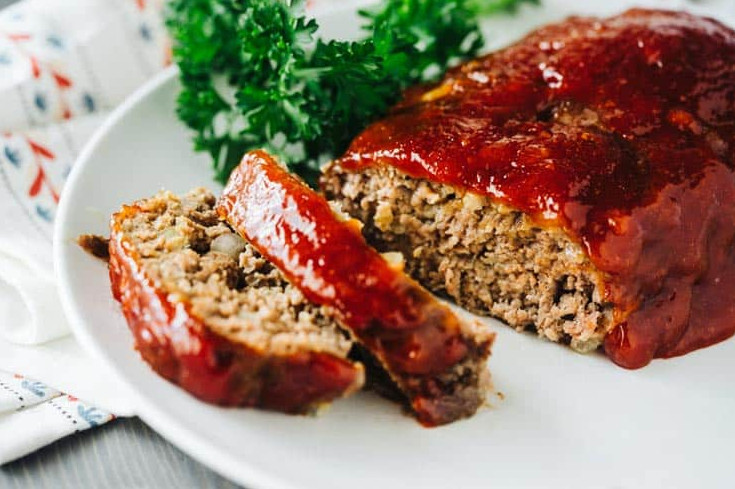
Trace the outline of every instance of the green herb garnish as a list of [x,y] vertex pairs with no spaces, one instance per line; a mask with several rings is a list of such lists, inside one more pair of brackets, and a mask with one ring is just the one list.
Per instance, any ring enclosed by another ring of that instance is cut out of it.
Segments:
[[279,156],[293,170],[308,180],[316,174],[320,162],[343,152],[353,137],[372,121],[386,113],[399,98],[403,89],[414,84],[435,80],[451,65],[476,55],[484,43],[477,21],[477,15],[512,10],[520,3],[535,3],[539,0],[383,0],[379,7],[361,13],[365,21],[366,39],[359,41],[323,41],[317,37],[318,24],[305,16],[300,0],[171,0],[167,15],[167,25],[174,41],[173,57],[179,66],[182,91],[178,100],[178,115],[194,132],[195,150],[208,152],[213,159],[216,179],[224,183],[246,150],[263,148]]

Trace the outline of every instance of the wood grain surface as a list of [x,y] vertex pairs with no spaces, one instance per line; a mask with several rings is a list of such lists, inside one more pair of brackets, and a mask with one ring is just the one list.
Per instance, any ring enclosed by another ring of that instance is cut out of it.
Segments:
[[181,452],[158,435],[138,419],[119,419],[105,425],[61,440],[35,453],[0,468],[0,489],[72,489],[88,488],[101,489],[128,489],[201,488],[234,489],[239,487],[219,476]]

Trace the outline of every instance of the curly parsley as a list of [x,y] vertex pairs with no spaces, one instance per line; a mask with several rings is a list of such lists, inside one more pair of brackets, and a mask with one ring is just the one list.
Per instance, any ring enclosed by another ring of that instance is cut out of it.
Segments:
[[316,21],[305,17],[301,0],[171,0],[168,7],[167,25],[174,41],[174,58],[179,67],[182,87],[177,110],[179,118],[193,130],[195,150],[211,154],[217,181],[225,182],[245,151],[263,148],[281,157],[293,171],[308,179],[316,174],[320,161],[343,152],[353,137],[368,124],[385,113],[399,98],[403,89],[416,83],[432,81],[451,65],[476,55],[484,43],[477,21],[478,15],[512,10],[520,3],[535,3],[539,0],[384,0],[377,8],[364,11],[366,38],[357,42],[320,40]]

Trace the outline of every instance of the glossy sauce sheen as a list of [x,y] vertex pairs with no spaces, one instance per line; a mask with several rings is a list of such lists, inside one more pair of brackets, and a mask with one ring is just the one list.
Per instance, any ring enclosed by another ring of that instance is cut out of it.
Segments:
[[533,216],[540,226],[559,226],[581,244],[604,278],[606,300],[615,305],[615,327],[606,337],[605,350],[615,363],[628,368],[642,367],[656,357],[677,356],[722,340],[735,333],[735,180],[732,173],[735,138],[735,32],[715,21],[677,12],[633,10],[609,19],[574,18],[538,30],[509,48],[453,69],[440,84],[409,90],[390,116],[366,129],[338,163],[351,171],[375,164],[390,164],[413,176],[449,184],[483,194]]
[[233,174],[218,204],[218,212],[262,254],[282,271],[289,281],[298,287],[311,302],[336,308],[347,327],[387,369],[408,397],[412,407],[423,424],[431,426],[455,420],[455,413],[444,412],[441,403],[435,403],[431,377],[448,371],[468,356],[486,357],[490,344],[478,345],[462,335],[457,318],[450,310],[408,277],[392,268],[385,259],[365,242],[355,221],[348,222],[339,220],[326,200],[284,169],[268,155],[260,151],[247,154]]
[[291,413],[308,413],[323,404],[354,391],[361,384],[363,369],[348,361],[325,353],[313,352],[299,352],[289,355],[272,355],[229,340],[209,330],[204,323],[189,311],[188,303],[173,300],[146,275],[139,256],[132,245],[124,238],[118,223],[126,214],[137,212],[135,206],[125,206],[122,211],[114,216],[111,233],[109,270],[113,295],[120,303],[129,326],[135,338],[136,347],[145,361],[160,375],[177,384],[201,400],[224,406],[257,407]]

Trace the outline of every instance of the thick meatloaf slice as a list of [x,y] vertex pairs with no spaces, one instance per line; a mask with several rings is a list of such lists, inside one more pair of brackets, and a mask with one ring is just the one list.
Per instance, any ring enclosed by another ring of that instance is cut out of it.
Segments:
[[484,402],[489,379],[486,361],[495,335],[473,321],[464,321],[403,273],[400,265],[388,261],[366,243],[360,232],[359,223],[338,214],[323,197],[310,189],[264,152],[256,151],[246,155],[240,165],[233,173],[218,203],[218,212],[313,302],[334,308],[341,323],[374,361],[387,373],[421,423],[427,426],[442,425],[473,414]]
[[136,348],[156,372],[203,400],[220,405],[257,407],[292,413],[306,413],[357,390],[363,385],[363,366],[346,359],[352,343],[337,326],[332,312],[307,301],[299,290],[288,283],[281,274],[218,218],[214,209],[215,197],[205,189],[196,189],[180,198],[168,192],[124,206],[112,217],[109,250],[109,268],[113,294],[120,304],[135,339]]
[[607,355],[620,366],[638,369],[656,358],[677,356],[722,340],[735,333],[735,96],[735,32],[717,21],[681,12],[633,9],[611,19],[574,18],[536,30],[516,44],[453,69],[437,84],[410,89],[388,117],[373,124],[357,137],[345,155],[326,169],[322,184],[325,194],[366,224],[365,235],[381,249],[401,249],[408,257],[408,268],[418,280],[475,311],[499,317],[518,329],[534,328],[543,336],[586,352],[603,343]]

